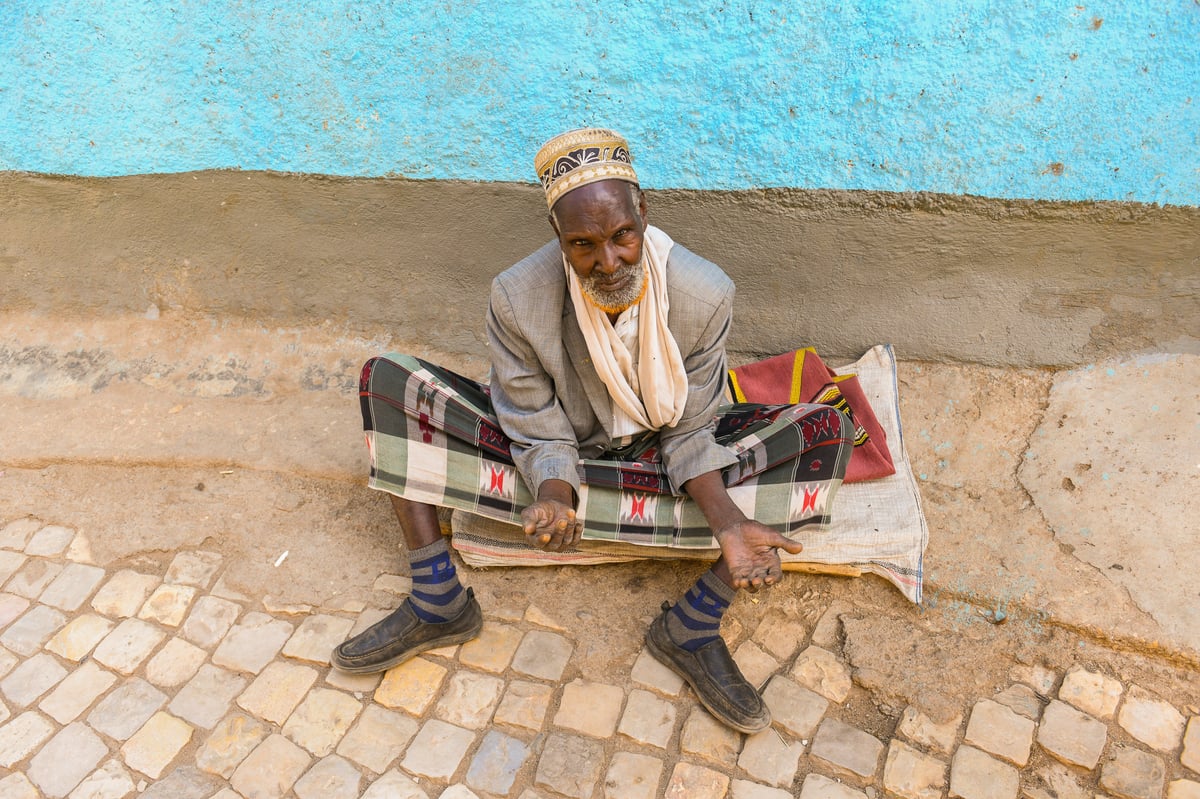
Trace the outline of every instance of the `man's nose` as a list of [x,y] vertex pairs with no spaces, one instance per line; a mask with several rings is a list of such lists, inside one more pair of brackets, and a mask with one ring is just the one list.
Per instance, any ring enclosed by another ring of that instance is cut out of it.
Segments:
[[599,249],[597,267],[604,275],[609,276],[615,273],[621,264],[619,256],[615,247],[610,243],[606,243]]

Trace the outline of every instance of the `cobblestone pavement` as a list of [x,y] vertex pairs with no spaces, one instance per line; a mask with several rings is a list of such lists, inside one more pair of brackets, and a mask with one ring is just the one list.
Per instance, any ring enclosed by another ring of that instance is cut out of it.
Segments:
[[[897,709],[892,732],[884,739],[856,726],[848,702],[852,673],[838,651],[836,607],[810,627],[764,623],[737,646],[736,657],[751,680],[761,684],[776,721],[771,729],[749,737],[722,728],[701,708],[681,681],[642,650],[630,671],[600,682],[564,678],[581,642],[535,605],[485,608],[484,632],[475,642],[426,654],[383,675],[352,677],[330,669],[327,656],[334,645],[386,612],[354,601],[332,610],[253,599],[225,586],[222,555],[197,549],[174,553],[165,572],[96,566],[84,536],[63,526],[24,517],[0,523],[0,799],[32,797],[186,799],[462,797],[645,797],[850,799],[868,797],[995,799],[1071,799],[1098,796],[1181,799],[1200,798],[1200,712],[1183,697],[1165,697],[1080,666],[1061,672],[1017,663],[1007,688],[974,701],[957,719],[932,719],[915,707]],[[407,578],[384,574],[376,585],[400,595],[408,590]]]

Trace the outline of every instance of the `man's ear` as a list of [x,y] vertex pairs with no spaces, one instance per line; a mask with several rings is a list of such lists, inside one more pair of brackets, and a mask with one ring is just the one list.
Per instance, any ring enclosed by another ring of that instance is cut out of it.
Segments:
[[647,204],[645,192],[639,188],[638,193],[638,207],[640,215],[644,226],[647,222]]
[[552,209],[548,214],[547,218],[555,234],[556,238],[560,237],[560,233],[555,216]]

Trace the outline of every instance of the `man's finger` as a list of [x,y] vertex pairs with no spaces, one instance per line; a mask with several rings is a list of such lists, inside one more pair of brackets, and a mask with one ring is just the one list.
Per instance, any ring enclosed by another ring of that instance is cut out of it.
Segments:
[[790,554],[798,554],[803,550],[803,546],[801,542],[789,539],[777,533],[776,536],[776,541],[772,546],[782,549]]

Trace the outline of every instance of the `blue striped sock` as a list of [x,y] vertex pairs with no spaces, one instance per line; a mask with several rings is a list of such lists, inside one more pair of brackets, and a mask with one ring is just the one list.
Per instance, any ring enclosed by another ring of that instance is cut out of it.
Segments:
[[410,600],[416,616],[422,621],[428,623],[441,623],[457,617],[467,602],[467,597],[457,577],[456,569],[449,556],[448,547],[443,537],[410,553],[410,566],[413,585]]
[[667,631],[672,640],[688,651],[693,651],[719,637],[720,622],[737,592],[728,586],[710,570],[703,575],[698,581],[668,612],[666,620]]

